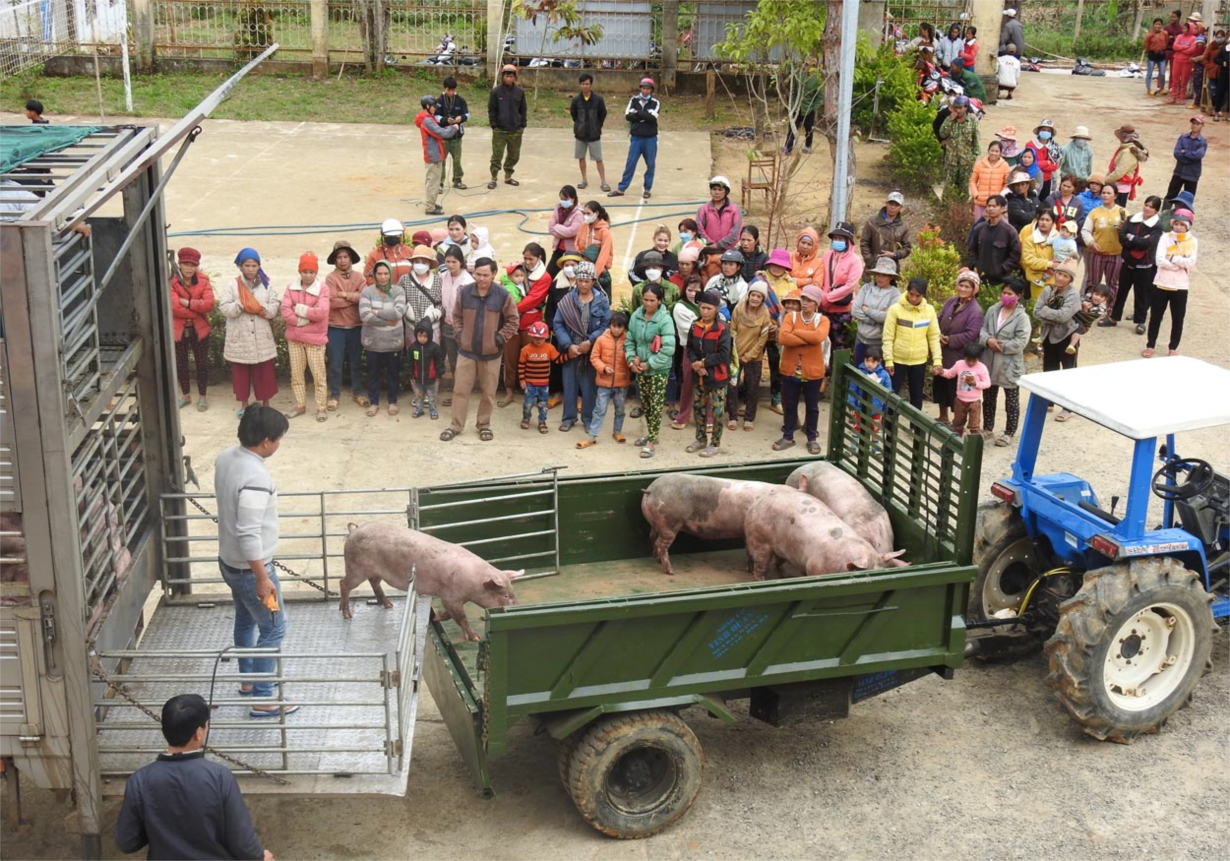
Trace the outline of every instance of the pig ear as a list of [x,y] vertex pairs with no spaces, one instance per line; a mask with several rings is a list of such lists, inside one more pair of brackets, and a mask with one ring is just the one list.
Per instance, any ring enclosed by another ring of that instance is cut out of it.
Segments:
[[800,475],[799,479],[798,490],[804,493],[807,493],[808,481],[806,475]]
[[884,554],[883,557],[886,560],[891,560],[903,556],[906,551],[905,549],[901,549],[890,553]]
[[525,574],[525,569],[519,569],[517,570],[513,571],[511,570],[503,572],[508,575],[510,579],[516,578]]
[[865,570],[863,567],[853,562],[847,562],[846,567],[847,572],[855,572]]
[[488,577],[484,582],[484,588],[489,591],[499,592],[505,588],[503,584],[498,581],[495,577]]

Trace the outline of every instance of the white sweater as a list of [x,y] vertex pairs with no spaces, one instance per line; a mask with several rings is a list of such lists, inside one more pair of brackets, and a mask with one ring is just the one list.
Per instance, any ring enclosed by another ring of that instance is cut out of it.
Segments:
[[214,486],[218,512],[219,554],[221,561],[232,568],[249,569],[248,560],[260,559],[267,565],[271,562],[278,543],[279,533],[276,486],[261,456],[237,444],[223,451],[215,462]]

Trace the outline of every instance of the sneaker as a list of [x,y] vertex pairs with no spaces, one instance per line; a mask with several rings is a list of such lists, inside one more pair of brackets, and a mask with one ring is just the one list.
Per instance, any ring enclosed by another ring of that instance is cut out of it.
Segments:
[[457,190],[465,190],[469,187],[461,181],[455,181],[452,185],[453,188]]
[[994,444],[997,447],[1008,447],[1012,441],[1012,437],[1006,434],[1004,434],[997,437]]

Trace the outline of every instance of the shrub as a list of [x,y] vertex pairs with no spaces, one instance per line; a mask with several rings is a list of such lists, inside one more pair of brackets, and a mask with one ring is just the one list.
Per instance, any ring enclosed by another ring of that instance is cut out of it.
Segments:
[[938,229],[932,225],[928,225],[919,232],[914,249],[902,265],[901,287],[903,291],[908,280],[915,277],[925,278],[928,283],[928,298],[938,313],[945,301],[955,295],[956,277],[963,264],[955,245],[942,240]]
[[898,57],[890,44],[885,44],[873,52],[864,39],[860,38],[854,73],[853,94],[852,124],[865,133],[870,132],[874,118],[873,109],[876,105],[875,88],[876,80],[881,80],[878,104],[880,115],[877,125],[882,129],[884,125],[884,118],[890,116],[902,106],[916,99],[916,75],[909,56]]
[[887,157],[890,169],[898,184],[916,191],[928,190],[940,175],[942,168],[942,150],[932,131],[934,112],[930,107],[916,100],[908,100],[891,113],[888,120],[888,132],[892,142],[889,147]]
[[967,199],[941,203],[936,214],[934,226],[938,232],[938,237],[954,245],[962,259],[968,262],[967,249],[969,234],[973,224],[972,203]]

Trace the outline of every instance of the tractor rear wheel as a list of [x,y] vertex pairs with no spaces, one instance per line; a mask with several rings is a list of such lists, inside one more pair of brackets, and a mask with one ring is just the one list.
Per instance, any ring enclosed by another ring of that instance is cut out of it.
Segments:
[[[993,618],[1004,611],[1016,615],[1030,586],[1045,567],[1035,545],[1028,535],[1020,515],[1009,506],[995,506],[982,511],[975,539],[974,561],[979,570],[971,588],[966,613],[967,619],[980,621]],[[997,628],[971,637],[967,646],[979,660],[1009,659],[1036,651],[1049,630],[1039,637],[1036,631],[1027,632],[1019,626]]]
[[1081,591],[1060,606],[1060,618],[1055,634],[1046,644],[1050,670],[1047,681],[1056,691],[1061,702],[1086,733],[1101,740],[1129,743],[1142,733],[1156,733],[1173,713],[1189,704],[1202,675],[1212,669],[1210,658],[1214,623],[1210,607],[1212,596],[1205,591],[1198,575],[1173,558],[1157,557],[1127,561],[1086,574]]
[[579,811],[594,828],[615,838],[645,838],[664,830],[686,814],[698,794],[702,778],[703,756],[699,741],[686,723],[673,712],[657,710],[603,716],[583,732],[571,755],[566,785]]

